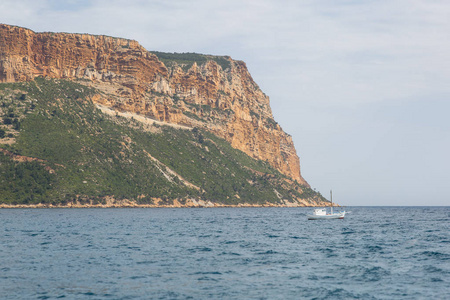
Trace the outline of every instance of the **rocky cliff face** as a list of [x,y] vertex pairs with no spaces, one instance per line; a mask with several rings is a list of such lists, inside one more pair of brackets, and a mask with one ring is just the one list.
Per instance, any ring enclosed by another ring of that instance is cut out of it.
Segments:
[[71,79],[96,88],[102,92],[95,99],[98,103],[109,106],[117,110],[138,113],[162,121],[206,129],[230,142],[233,147],[241,150],[254,158],[266,161],[284,174],[304,185],[309,185],[301,176],[299,160],[294,147],[292,139],[273,119],[268,98],[253,80],[244,63],[227,57],[196,55],[186,58],[173,54],[168,56],[156,55],[146,50],[136,41],[112,37],[64,33],[36,33],[28,29],[6,25],[0,25],[0,82],[30,81],[37,76]]

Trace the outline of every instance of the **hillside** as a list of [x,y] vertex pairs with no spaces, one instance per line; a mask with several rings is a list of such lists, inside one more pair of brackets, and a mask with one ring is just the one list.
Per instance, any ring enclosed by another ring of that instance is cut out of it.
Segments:
[[313,191],[300,174],[300,165],[291,137],[283,131],[273,118],[268,98],[252,79],[244,63],[227,57],[186,53],[181,54],[173,53],[149,52],[135,41],[110,37],[63,33],[36,33],[28,29],[0,24],[0,117],[4,123],[0,127],[1,183],[0,202],[14,204],[52,203],[56,205],[80,203],[102,203],[106,205],[133,205],[137,204],[187,206],[230,205],[317,205],[326,200],[319,194]]
[[150,119],[146,122],[133,117],[125,117],[118,113],[112,116],[104,113],[91,101],[99,91],[70,81],[38,78],[31,82],[8,84],[0,84],[1,113],[2,119],[0,148],[0,188],[1,202],[7,204],[40,204],[64,205],[77,203],[86,204],[118,204],[181,205],[196,206],[199,200],[206,205],[236,205],[240,203],[252,205],[304,205],[317,204],[324,199],[309,188],[287,178],[265,162],[255,160],[239,150],[233,149],[226,141],[198,128],[190,129],[161,125]]

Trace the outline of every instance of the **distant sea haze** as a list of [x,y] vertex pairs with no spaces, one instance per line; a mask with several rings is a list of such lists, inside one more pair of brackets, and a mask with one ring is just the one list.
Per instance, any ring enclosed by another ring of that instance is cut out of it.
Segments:
[[1,299],[302,299],[450,299],[450,207],[348,207],[349,214],[342,220],[308,221],[306,216],[313,208],[213,208],[191,209],[187,208],[91,209],[0,209],[0,223],[2,230],[0,237]]

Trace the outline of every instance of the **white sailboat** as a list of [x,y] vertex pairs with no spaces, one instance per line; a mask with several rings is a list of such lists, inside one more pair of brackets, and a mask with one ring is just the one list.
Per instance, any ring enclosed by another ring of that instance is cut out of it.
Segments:
[[332,193],[331,189],[330,191],[330,195],[331,207],[329,215],[326,210],[326,208],[315,208],[312,215],[307,215],[308,219],[309,220],[313,220],[332,219],[344,219],[346,212],[344,211],[336,213],[333,213]]

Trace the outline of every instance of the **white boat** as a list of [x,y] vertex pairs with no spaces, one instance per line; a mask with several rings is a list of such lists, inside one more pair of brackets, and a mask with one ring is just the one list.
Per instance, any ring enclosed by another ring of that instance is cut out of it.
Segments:
[[328,214],[327,213],[325,208],[321,208],[319,209],[315,209],[312,215],[308,215],[308,220],[313,220],[332,219],[344,219],[346,211],[345,213],[345,211],[337,213],[330,212],[332,213]]
[[315,208],[312,215],[307,215],[308,219],[309,220],[313,220],[332,219],[344,219],[346,212],[344,211],[336,213],[333,213],[332,193],[330,190],[331,211],[328,215],[326,208]]

